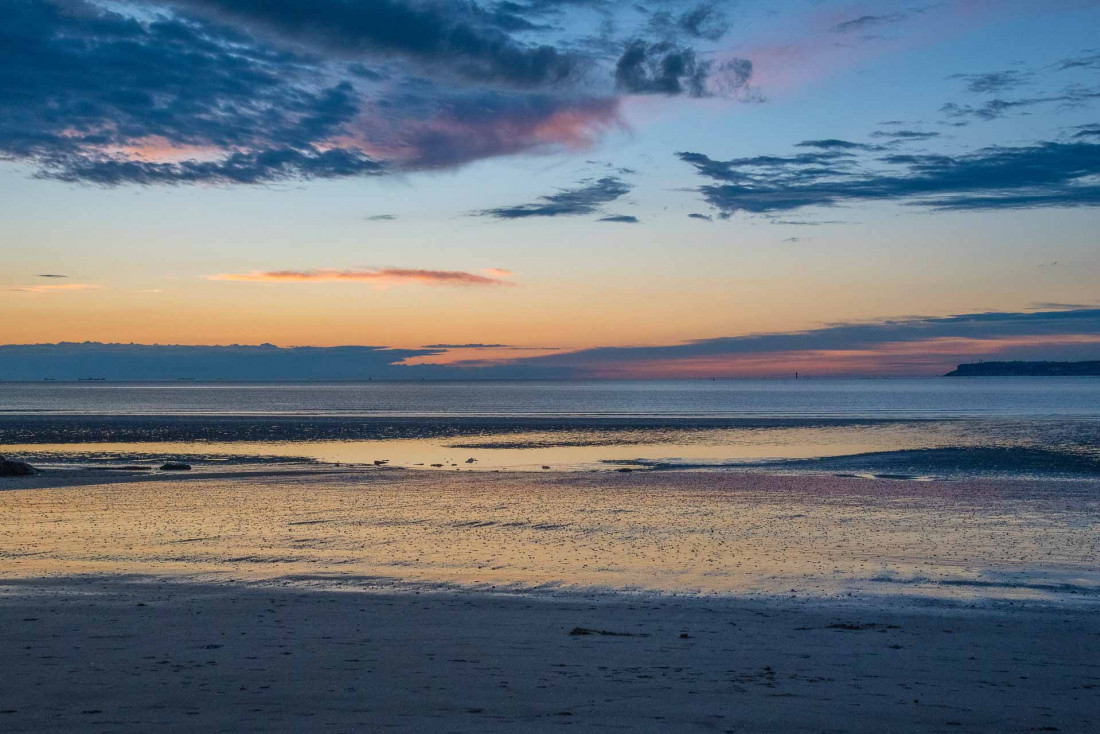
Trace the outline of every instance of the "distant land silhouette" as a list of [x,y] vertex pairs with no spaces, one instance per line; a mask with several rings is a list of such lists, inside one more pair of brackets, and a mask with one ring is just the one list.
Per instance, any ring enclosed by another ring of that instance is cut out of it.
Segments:
[[944,376],[953,377],[1021,376],[1100,376],[1100,361],[1057,362],[1053,361],[1007,361],[1003,362],[986,362],[959,364],[955,370],[949,372]]

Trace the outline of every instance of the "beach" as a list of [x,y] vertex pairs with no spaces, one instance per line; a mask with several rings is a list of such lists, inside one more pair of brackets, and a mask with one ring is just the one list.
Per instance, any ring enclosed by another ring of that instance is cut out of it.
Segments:
[[0,654],[8,682],[0,693],[4,731],[301,730],[530,731],[564,727],[637,731],[1092,731],[1100,718],[1100,590],[1096,569],[1096,480],[925,482],[703,472],[426,472],[381,468],[226,468],[181,474],[84,470],[0,480]]

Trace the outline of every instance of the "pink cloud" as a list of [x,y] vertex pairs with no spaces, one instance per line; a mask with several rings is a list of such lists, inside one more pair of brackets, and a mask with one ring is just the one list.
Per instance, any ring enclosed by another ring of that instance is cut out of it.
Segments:
[[99,289],[103,286],[93,284],[77,283],[67,283],[63,284],[36,285],[28,286],[19,286],[10,288],[9,290],[21,292],[43,294],[50,293],[80,291]]
[[520,101],[495,107],[491,104],[470,109],[455,109],[444,104],[431,115],[423,118],[390,118],[391,110],[364,113],[352,126],[350,131],[329,141],[333,145],[355,148],[406,170],[427,170],[454,167],[478,160],[525,153],[534,154],[584,150],[593,147],[604,133],[611,129],[624,127],[618,97],[555,101]]
[[431,285],[477,286],[511,286],[515,284],[495,277],[462,271],[451,271],[395,268],[353,270],[317,269],[294,271],[256,271],[238,274],[219,274],[207,276],[207,280],[272,283],[363,282],[382,286],[405,283],[417,283]]

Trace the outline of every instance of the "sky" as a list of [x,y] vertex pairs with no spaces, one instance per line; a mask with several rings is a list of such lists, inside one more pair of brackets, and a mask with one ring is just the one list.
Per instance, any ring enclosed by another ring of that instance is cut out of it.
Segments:
[[[360,346],[371,374],[536,377],[724,377],[778,375],[932,375],[976,359],[1100,359],[1100,2],[1081,0],[945,0],[934,2],[815,0],[661,0],[631,3],[585,0],[7,0],[0,30],[0,346],[84,342],[159,345]],[[299,353],[347,364],[348,351]]]

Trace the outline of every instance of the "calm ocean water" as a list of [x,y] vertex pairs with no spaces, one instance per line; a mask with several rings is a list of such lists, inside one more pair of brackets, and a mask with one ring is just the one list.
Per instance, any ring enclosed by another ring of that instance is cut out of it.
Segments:
[[198,414],[244,415],[389,416],[597,416],[835,418],[956,418],[963,417],[1100,418],[1100,378],[929,378],[925,379],[849,379],[685,381],[545,381],[293,383],[150,383],[64,382],[0,383],[0,413],[49,413],[116,415],[175,415]]
[[152,462],[171,457],[196,461],[313,461],[351,463],[385,461],[395,466],[443,469],[543,469],[690,468],[784,472],[822,472],[898,478],[976,476],[1100,476],[1100,378],[931,378],[921,379],[654,381],[259,383],[158,383],[64,382],[0,383],[0,452],[50,464]]

